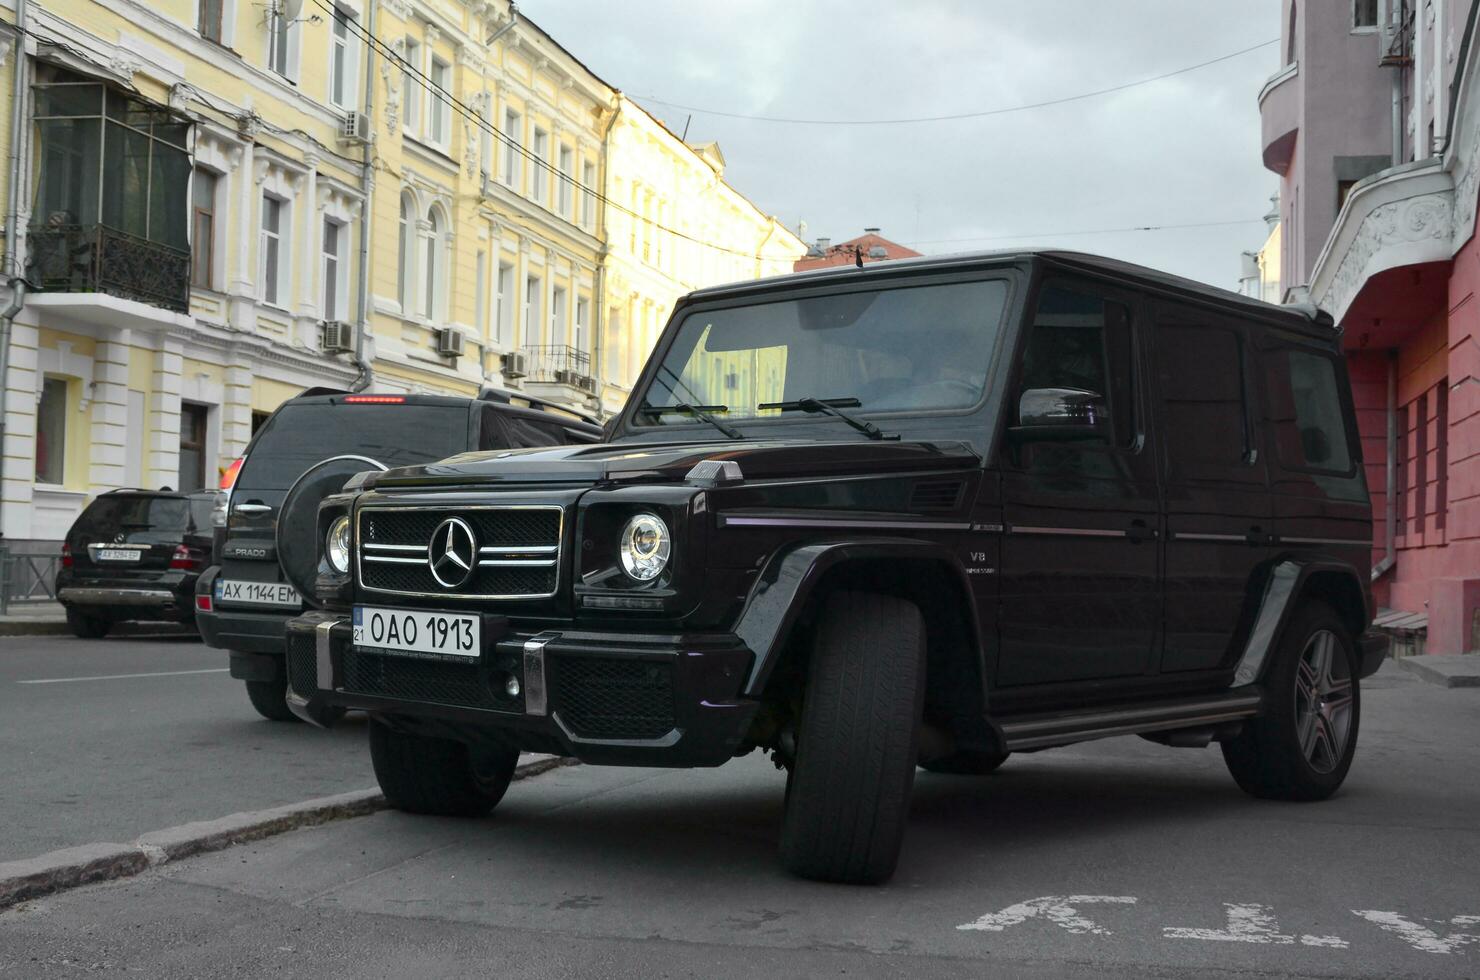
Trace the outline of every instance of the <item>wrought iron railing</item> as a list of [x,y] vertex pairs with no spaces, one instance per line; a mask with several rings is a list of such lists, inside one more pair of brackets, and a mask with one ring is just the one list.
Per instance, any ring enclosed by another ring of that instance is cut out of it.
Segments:
[[55,600],[55,580],[61,556],[53,549],[45,551],[15,550],[0,542],[0,615],[4,615],[11,604]]
[[28,237],[27,277],[39,292],[100,292],[181,312],[189,312],[191,254],[187,251],[135,236],[101,225],[44,225],[31,227]]
[[561,384],[589,393],[594,393],[594,380],[591,373],[591,360],[588,352],[566,345],[530,345],[523,348],[527,363],[527,382]]

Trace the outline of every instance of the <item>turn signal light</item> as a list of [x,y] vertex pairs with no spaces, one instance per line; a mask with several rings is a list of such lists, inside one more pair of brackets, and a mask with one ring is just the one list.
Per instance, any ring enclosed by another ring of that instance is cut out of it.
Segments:
[[233,487],[241,468],[245,461],[245,457],[239,457],[232,462],[223,472],[219,484],[219,488],[223,490],[228,490]]
[[71,553],[70,545],[64,543],[61,550],[61,567],[66,568],[73,568],[73,559]]
[[201,560],[193,554],[186,545],[177,545],[169,564],[169,569],[196,570],[201,567]]

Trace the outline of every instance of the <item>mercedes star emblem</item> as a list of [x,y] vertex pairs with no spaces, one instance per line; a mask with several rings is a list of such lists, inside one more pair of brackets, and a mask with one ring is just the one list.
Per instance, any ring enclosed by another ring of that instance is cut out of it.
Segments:
[[433,533],[428,549],[428,564],[431,574],[438,584],[447,589],[455,589],[465,584],[472,575],[477,563],[477,543],[471,527],[462,519],[453,517],[444,520]]

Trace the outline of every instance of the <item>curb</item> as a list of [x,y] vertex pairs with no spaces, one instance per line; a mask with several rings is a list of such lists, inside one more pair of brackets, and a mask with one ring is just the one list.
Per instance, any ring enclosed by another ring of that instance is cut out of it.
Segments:
[[0,636],[31,636],[64,635],[70,631],[65,622],[39,620],[34,622],[18,621],[0,622]]
[[1480,655],[1473,654],[1451,655],[1437,655],[1431,654],[1398,658],[1398,662],[1404,669],[1429,683],[1448,688],[1463,688],[1480,687]]
[[[387,808],[381,791],[366,789],[258,811],[239,812],[216,820],[194,822],[144,834],[131,844],[100,842],[62,849],[28,859],[0,863],[0,912],[16,904],[84,885],[130,877],[158,865],[303,828],[366,815]],[[542,755],[516,768],[514,780],[532,777],[556,768],[578,764],[574,759]]]
[[[15,636],[46,636],[71,635],[71,631],[65,620],[45,619],[28,620],[23,617],[0,622],[0,637]],[[171,622],[127,622],[115,624],[109,631],[108,637],[155,636],[197,636],[184,630],[179,624]]]

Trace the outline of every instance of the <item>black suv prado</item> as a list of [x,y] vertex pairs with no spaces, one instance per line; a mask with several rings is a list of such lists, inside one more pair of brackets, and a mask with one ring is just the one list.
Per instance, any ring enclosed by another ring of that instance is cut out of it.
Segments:
[[[297,721],[285,704],[286,679],[283,664],[284,627],[288,619],[304,610],[303,599],[282,570],[295,564],[311,569],[318,558],[314,523],[318,502],[361,471],[433,461],[474,449],[564,445],[598,440],[601,430],[592,421],[523,395],[491,389],[476,398],[413,394],[360,394],[311,388],[280,406],[260,428],[233,469],[234,476],[225,505],[225,526],[218,534],[215,564],[197,582],[197,619],[206,644],[230,651],[230,675],[245,682],[250,701],[259,713],[272,720]],[[302,515],[305,525],[294,525],[290,515]]]
[[189,493],[124,489],[100,494],[78,516],[64,538],[56,588],[71,631],[80,638],[101,638],[118,622],[138,620],[166,620],[194,627],[194,598],[196,582],[209,557],[212,543],[212,513],[219,495],[215,490]]
[[1359,680],[1378,668],[1383,650],[1369,633],[1370,507],[1338,334],[1324,314],[1277,307],[1120,262],[1066,252],[928,258],[837,269],[700,291],[682,300],[605,445],[481,453],[356,477],[317,511],[318,566],[299,583],[319,607],[288,624],[289,704],[320,723],[347,707],[369,711],[372,764],[389,801],[405,811],[486,814],[504,794],[521,748],[616,765],[711,766],[761,748],[788,772],[781,850],[785,866],[806,878],[882,882],[896,867],[915,769],[986,774],[1012,754],[1127,733],[1177,747],[1218,744],[1238,785],[1258,796],[1309,801],[1333,794],[1348,772],[1359,731]]

